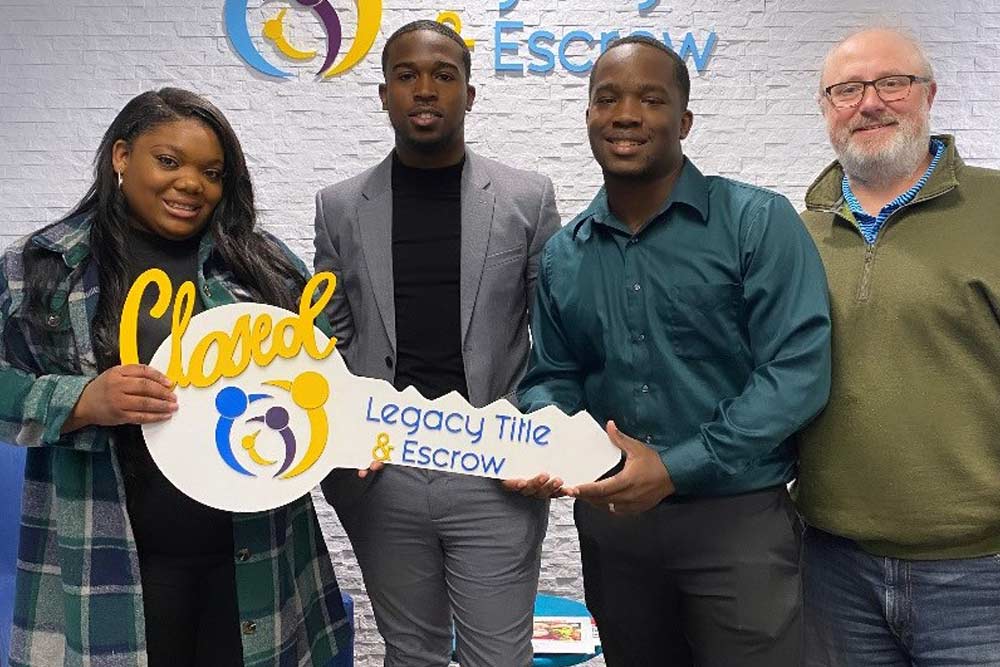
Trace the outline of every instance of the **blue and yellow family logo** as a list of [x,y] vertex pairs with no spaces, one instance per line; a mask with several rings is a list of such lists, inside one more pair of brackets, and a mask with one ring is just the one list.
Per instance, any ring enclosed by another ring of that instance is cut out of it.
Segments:
[[[353,43],[340,62],[335,65],[342,43],[342,27],[340,18],[329,0],[293,0],[293,4],[310,9],[326,30],[327,46],[325,58],[317,73],[318,77],[329,78],[350,70],[365,57],[373,45],[381,23],[382,9],[382,0],[355,0],[357,8],[357,27]],[[257,71],[269,76],[286,78],[293,75],[272,65],[256,47],[251,38],[247,17],[249,0],[226,0],[224,7],[224,19],[227,34],[234,48],[243,60]],[[288,9],[286,6],[262,24],[260,33],[284,59],[295,61],[311,60],[317,56],[316,51],[298,49],[289,42],[285,35],[284,20]]]
[[329,425],[324,407],[330,395],[328,382],[321,374],[309,371],[300,374],[292,380],[272,380],[261,383],[287,392],[295,406],[305,412],[310,428],[307,448],[300,460],[292,467],[297,457],[298,441],[290,425],[290,416],[286,408],[279,405],[272,406],[262,413],[243,419],[250,411],[250,406],[258,401],[275,398],[271,393],[248,393],[236,386],[227,386],[219,391],[214,401],[219,415],[215,431],[216,447],[221,458],[232,470],[247,476],[258,477],[238,460],[232,442],[232,430],[238,420],[245,425],[260,423],[276,435],[283,444],[284,453],[280,460],[267,458],[259,452],[257,439],[263,429],[259,429],[242,437],[239,444],[256,467],[266,469],[278,465],[277,470],[271,474],[272,478],[291,479],[310,469],[322,455],[327,442]]

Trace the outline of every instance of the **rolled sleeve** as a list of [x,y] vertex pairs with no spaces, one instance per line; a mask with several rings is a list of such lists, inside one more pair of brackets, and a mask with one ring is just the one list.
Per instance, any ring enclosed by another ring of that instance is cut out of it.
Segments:
[[[18,444],[30,446],[55,444],[64,439],[61,430],[87,385],[93,378],[87,376],[45,375],[36,379],[25,397],[22,415],[22,429],[17,438]],[[73,447],[88,449],[84,443],[78,441]]]

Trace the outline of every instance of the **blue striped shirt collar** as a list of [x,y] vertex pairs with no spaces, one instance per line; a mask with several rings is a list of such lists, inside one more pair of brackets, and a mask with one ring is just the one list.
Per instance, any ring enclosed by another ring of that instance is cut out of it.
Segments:
[[865,211],[851,189],[846,173],[842,179],[842,192],[844,198],[855,218],[859,230],[869,245],[874,244],[878,234],[885,222],[892,213],[914,200],[917,195],[927,182],[943,155],[946,147],[945,143],[936,138],[930,138],[929,151],[934,154],[929,166],[919,180],[909,189],[885,205],[877,215],[873,216]]

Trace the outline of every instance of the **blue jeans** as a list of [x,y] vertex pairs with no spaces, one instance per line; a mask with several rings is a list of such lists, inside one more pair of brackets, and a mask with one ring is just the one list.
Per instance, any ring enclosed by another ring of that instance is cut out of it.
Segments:
[[918,667],[1000,666],[1000,555],[954,560],[918,561],[876,556],[862,551],[855,542],[808,527],[804,544],[805,662],[808,667],[870,667],[881,666]]

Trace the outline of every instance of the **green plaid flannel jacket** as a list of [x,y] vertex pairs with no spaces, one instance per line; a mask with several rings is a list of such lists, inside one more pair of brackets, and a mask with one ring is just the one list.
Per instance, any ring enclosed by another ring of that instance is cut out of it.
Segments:
[[[108,428],[88,427],[62,436],[59,431],[89,380],[98,373],[89,327],[98,302],[97,270],[89,252],[90,220],[78,216],[52,225],[7,247],[0,261],[0,440],[28,447],[11,646],[11,667],[137,667],[146,665],[144,613],[136,547],[126,508],[123,483]],[[309,495],[269,513],[234,514],[235,564],[245,667],[327,667],[351,639],[339,589]],[[29,325],[24,315],[23,252],[28,242],[62,257],[65,269],[43,321],[47,327]],[[211,234],[206,234],[200,246],[198,286],[206,309],[247,297],[213,251]],[[282,246],[302,273],[308,273],[304,265]]]

